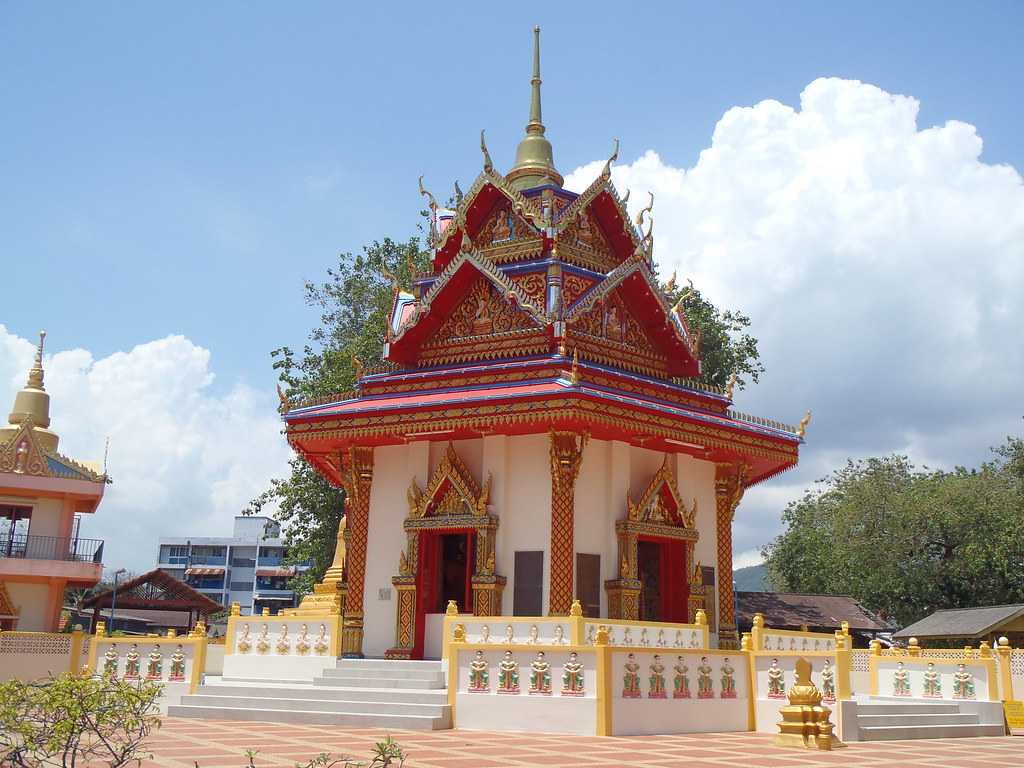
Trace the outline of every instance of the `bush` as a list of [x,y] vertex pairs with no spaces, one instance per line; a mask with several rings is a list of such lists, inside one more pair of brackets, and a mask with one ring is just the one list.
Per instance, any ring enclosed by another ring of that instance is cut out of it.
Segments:
[[160,724],[156,705],[162,689],[159,684],[143,681],[132,683],[105,677],[82,677],[66,674],[61,676],[30,683],[13,680],[0,684],[0,765],[13,768],[43,768],[95,764],[117,768],[145,757],[145,740]]

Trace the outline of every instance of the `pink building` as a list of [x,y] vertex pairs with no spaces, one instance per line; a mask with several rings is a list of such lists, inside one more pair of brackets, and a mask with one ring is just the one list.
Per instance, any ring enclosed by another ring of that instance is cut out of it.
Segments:
[[49,396],[43,385],[43,331],[26,386],[17,393],[7,425],[0,426],[0,629],[32,631],[57,631],[65,588],[90,587],[99,581],[102,571],[102,542],[78,537],[78,516],[96,511],[109,478],[99,469],[58,454],[59,436],[50,429]]

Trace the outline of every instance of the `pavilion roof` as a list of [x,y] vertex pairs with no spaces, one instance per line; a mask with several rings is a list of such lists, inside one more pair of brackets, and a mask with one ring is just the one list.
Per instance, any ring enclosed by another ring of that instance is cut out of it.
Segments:
[[758,592],[739,591],[735,593],[737,621],[740,626],[751,626],[755,613],[761,613],[764,617],[766,626],[781,629],[802,627],[839,629],[842,621],[847,621],[851,630],[877,632],[889,629],[879,618],[865,608],[852,596],[796,593]]
[[[158,568],[117,585],[116,606],[126,608],[165,611],[187,611],[194,610],[203,615],[213,614],[224,609],[221,604],[202,594],[178,579]],[[92,608],[110,608],[113,601],[113,588],[89,596],[82,603],[83,607]]]
[[1000,626],[1019,617],[1024,616],[1024,604],[1001,605],[939,610],[893,634],[897,638],[980,638],[998,630]]

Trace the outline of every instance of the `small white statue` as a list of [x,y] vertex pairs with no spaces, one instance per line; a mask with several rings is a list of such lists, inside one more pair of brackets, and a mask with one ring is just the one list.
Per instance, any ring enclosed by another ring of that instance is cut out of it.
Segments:
[[512,624],[507,624],[505,632],[505,637],[504,642],[507,644],[514,644],[514,630]]
[[649,647],[650,643],[648,637],[647,628],[645,627],[641,629],[641,635],[639,644],[643,647]]
[[675,634],[674,647],[682,647],[683,643],[682,630],[677,630]]
[[565,644],[564,630],[561,624],[555,626],[553,644],[556,645],[560,645]]
[[483,644],[487,644],[491,642],[490,638],[490,634],[489,625],[485,624],[486,625],[482,625],[480,635],[480,642]]
[[631,634],[631,628],[627,626],[624,631],[623,645],[632,646],[633,642]]
[[534,645],[538,643],[539,630],[536,624],[530,626],[529,635],[526,644]]
[[663,648],[667,646],[664,635],[664,629],[659,629],[656,643],[658,647]]

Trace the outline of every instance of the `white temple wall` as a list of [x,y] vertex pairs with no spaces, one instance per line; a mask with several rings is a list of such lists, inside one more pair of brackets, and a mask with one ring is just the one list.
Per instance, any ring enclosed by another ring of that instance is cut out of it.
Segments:
[[[550,524],[551,490],[548,434],[507,437],[507,482],[499,498],[501,507],[496,503],[490,509],[500,517],[497,539],[496,565],[498,573],[507,577],[502,603],[502,613],[512,615],[515,583],[514,563],[516,551],[544,550],[542,600],[543,614],[548,610],[550,570]],[[494,483],[499,481],[495,473]]]
[[[598,554],[601,559],[601,614],[606,615],[607,601],[603,584],[608,563],[615,560],[614,518],[613,513],[614,497],[610,492],[610,476],[609,470],[612,465],[612,444],[606,441],[590,440],[585,448],[579,474],[575,485],[574,506],[574,553],[573,566],[575,571],[575,553]],[[578,583],[574,580],[574,595],[578,595]],[[574,579],[579,576],[574,572]]]
[[[390,579],[398,573],[399,550],[405,546],[406,539],[403,524],[408,514],[407,491],[415,469],[410,467],[411,459],[418,459],[425,465],[425,444],[376,447],[374,453],[374,475],[370,495],[369,525],[364,582],[364,626],[363,653],[369,657],[381,657],[395,642],[397,594]],[[417,474],[422,485],[422,477]]]
[[[502,614],[513,614],[515,551],[539,550],[544,552],[542,598],[543,614],[549,606],[551,490],[548,435],[496,436],[454,442],[456,451],[480,484],[492,477],[490,510],[499,518],[496,554],[496,571],[508,579],[502,601]],[[397,573],[399,550],[406,542],[403,523],[408,514],[407,491],[412,477],[424,488],[445,453],[447,440],[376,448],[371,498],[364,598],[364,654],[381,657],[395,642],[397,594],[390,580]],[[618,576],[618,550],[614,526],[626,513],[626,492],[638,500],[663,462],[665,454],[620,442],[591,439],[587,445],[575,489],[575,552],[601,555],[601,615],[607,616],[607,597],[603,582]],[[688,505],[696,497],[698,505],[697,524],[701,536],[695,547],[695,558],[708,567],[717,565],[714,463],[676,454],[674,467],[681,495]]]
[[615,522],[626,514],[625,499],[630,477],[631,448],[628,444],[618,441],[591,440],[586,447],[575,489],[574,541],[575,553],[599,554],[601,558],[600,601],[602,616],[607,616],[608,606],[604,582],[618,577],[618,547],[615,531]]

